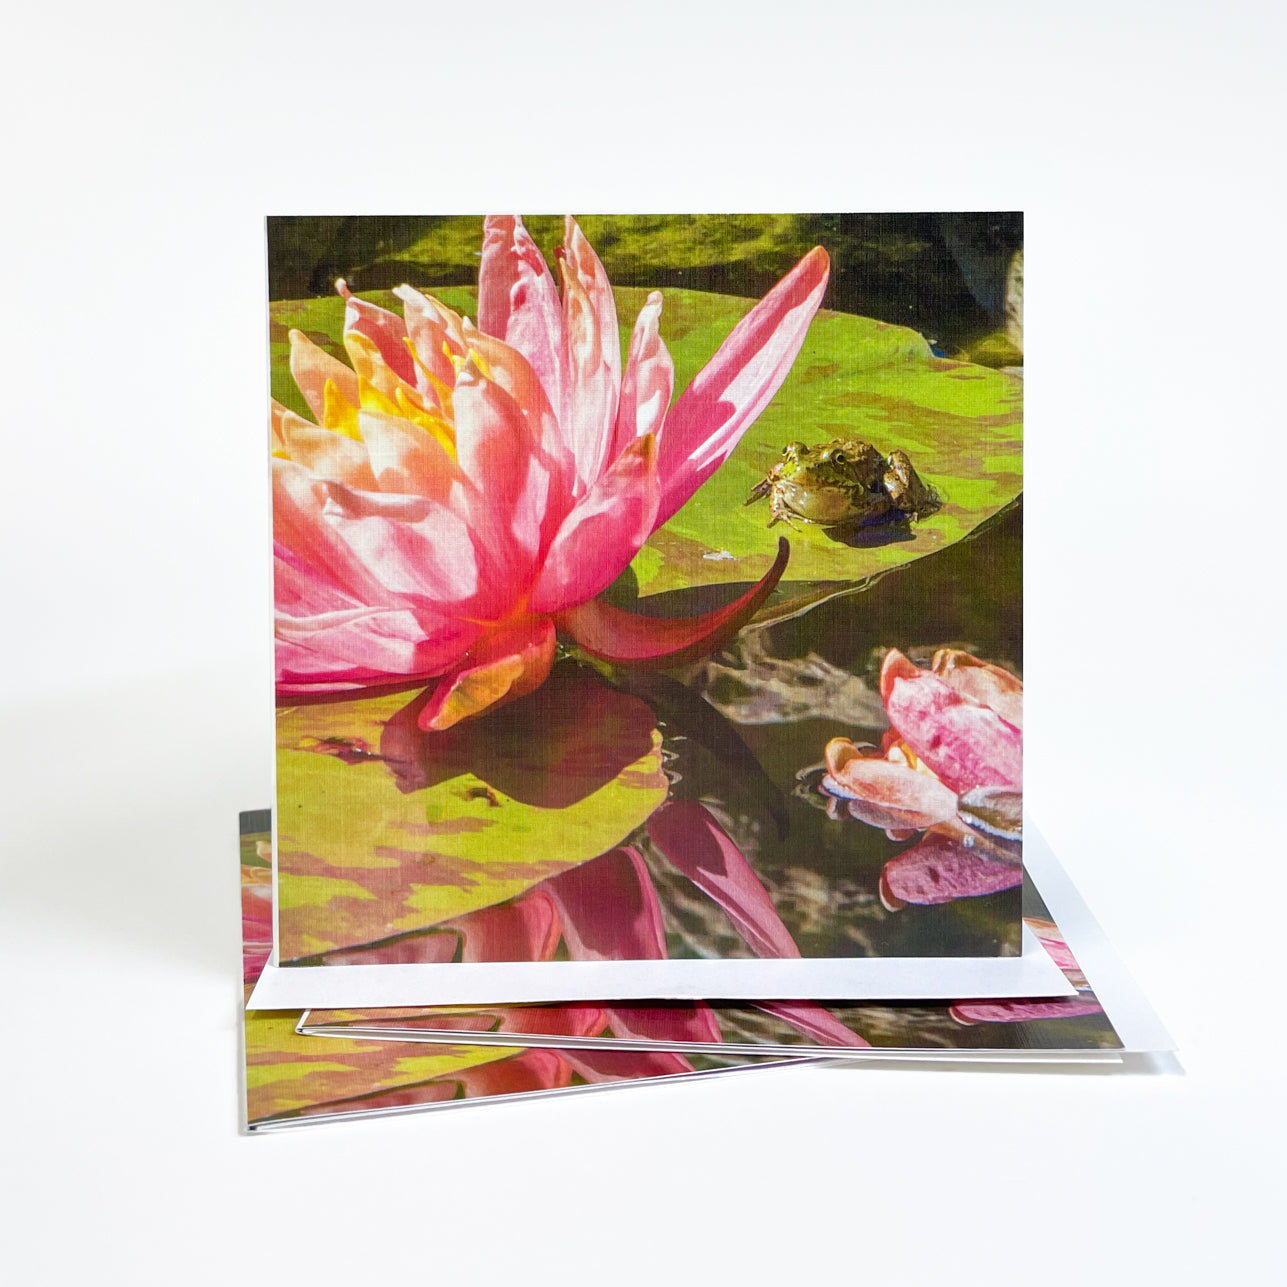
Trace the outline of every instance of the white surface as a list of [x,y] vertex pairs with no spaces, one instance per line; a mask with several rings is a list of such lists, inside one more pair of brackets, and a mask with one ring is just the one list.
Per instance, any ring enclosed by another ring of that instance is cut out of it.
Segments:
[[[11,1282],[143,1286],[297,1282],[306,1265],[330,1282],[638,1282],[807,1281],[984,1284],[1027,1275],[1045,1284],[1273,1282],[1280,1247],[1283,1043],[1283,601],[1283,294],[1281,6],[1239,3],[809,5],[446,6],[72,4],[12,9],[5,17],[4,326],[4,840],[3,1263]],[[266,601],[261,216],[264,211],[419,211],[516,205],[524,209],[1025,208],[1028,213],[1028,805],[1180,1045],[1184,1076],[807,1069],[246,1140],[236,1132],[237,883],[229,858],[237,809],[269,798]]]
[[818,999],[904,999],[1075,995],[1074,990],[1025,925],[1022,935],[1022,955],[1010,958],[858,958],[850,960],[753,960],[636,962],[497,963],[418,966],[266,967],[251,998],[254,1008],[356,1008],[434,1004],[489,1004],[503,998],[511,1003],[575,1000],[627,999],[785,996]]

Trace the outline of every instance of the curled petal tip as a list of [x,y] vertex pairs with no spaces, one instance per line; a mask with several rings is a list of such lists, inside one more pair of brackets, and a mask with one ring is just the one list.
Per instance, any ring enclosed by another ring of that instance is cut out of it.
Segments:
[[829,254],[823,246],[819,245],[814,247],[800,262],[808,267],[808,271],[815,274],[820,273],[829,274],[830,264]]
[[472,718],[495,706],[512,701],[533,691],[543,683],[552,667],[555,651],[555,634],[548,618],[500,632],[465,654],[464,663],[438,681],[417,718],[418,727],[424,732],[441,732],[466,719]]
[[863,750],[847,738],[839,737],[830,740],[825,747],[824,756],[829,772],[833,777],[841,773],[844,767],[850,760],[863,757]]
[[889,696],[894,682],[899,679],[912,679],[922,674],[918,667],[896,648],[891,648],[882,664],[879,683],[882,700],[888,705]]
[[888,912],[898,912],[907,906],[906,902],[900,899],[893,893],[886,875],[882,872],[878,884],[878,893],[881,904]]
[[347,300],[352,298],[352,292],[344,278],[337,278],[335,284],[336,292],[343,298]]
[[603,660],[660,669],[670,668],[709,655],[737,633],[752,617],[778,583],[787,565],[790,551],[788,540],[780,537],[777,557],[768,572],[752,589],[723,608],[694,618],[656,618],[630,613],[596,600],[558,614],[557,621],[587,653]]

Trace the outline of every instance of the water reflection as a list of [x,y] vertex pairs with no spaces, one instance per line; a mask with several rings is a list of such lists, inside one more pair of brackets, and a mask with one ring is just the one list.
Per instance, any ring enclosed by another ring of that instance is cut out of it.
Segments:
[[411,793],[468,773],[515,801],[543,808],[566,808],[599,790],[649,751],[656,718],[644,701],[606,686],[595,674],[571,662],[559,663],[541,689],[503,708],[440,732],[422,732],[416,719],[431,694],[422,692],[387,721],[380,738],[380,753],[403,793]]

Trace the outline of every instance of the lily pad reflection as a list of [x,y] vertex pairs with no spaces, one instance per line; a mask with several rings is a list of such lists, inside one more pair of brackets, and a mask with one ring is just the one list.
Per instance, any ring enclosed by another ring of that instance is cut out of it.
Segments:
[[606,687],[587,671],[564,666],[537,692],[461,729],[426,735],[415,728],[416,700],[408,702],[406,693],[283,709],[278,719],[279,879],[279,948],[282,961],[294,961],[419,930],[514,897],[538,882],[606,852],[642,823],[666,799],[667,785],[661,769],[661,736],[645,703]]

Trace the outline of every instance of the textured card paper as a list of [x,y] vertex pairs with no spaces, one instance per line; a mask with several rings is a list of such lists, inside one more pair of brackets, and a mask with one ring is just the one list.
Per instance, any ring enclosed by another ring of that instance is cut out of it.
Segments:
[[358,1005],[659,997],[1007,996],[1066,990],[1041,950],[1022,950],[1021,221],[1018,216],[615,216],[573,221],[427,217],[269,220],[278,720],[275,956],[260,986],[274,1004]]

